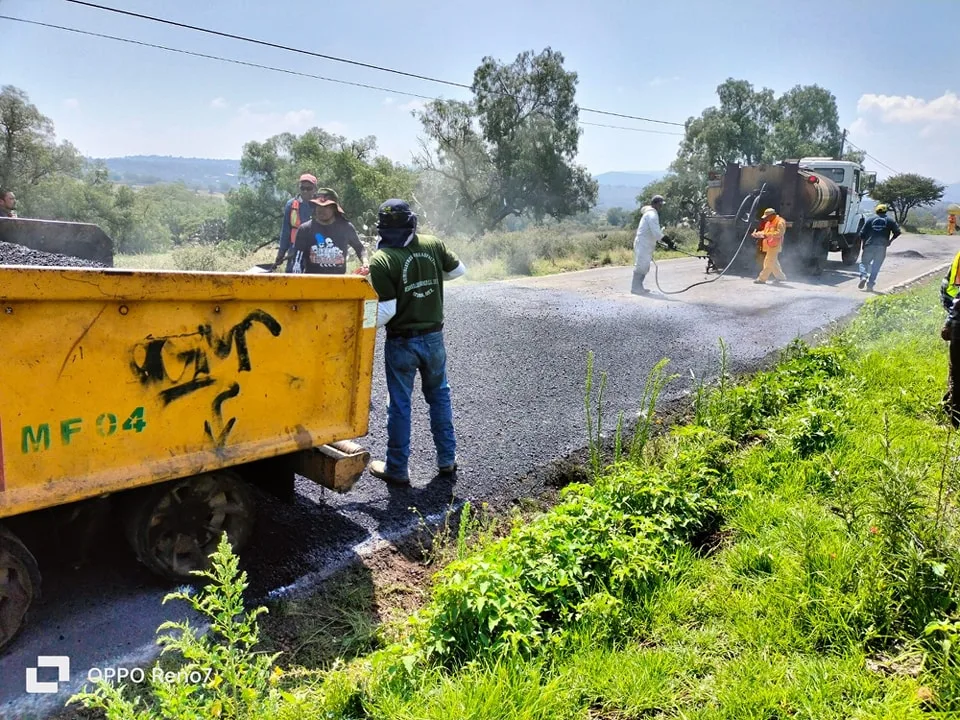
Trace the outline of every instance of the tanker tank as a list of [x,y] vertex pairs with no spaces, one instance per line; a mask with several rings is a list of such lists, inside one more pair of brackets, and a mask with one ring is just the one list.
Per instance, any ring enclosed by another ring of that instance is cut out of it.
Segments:
[[841,189],[834,181],[818,173],[798,169],[793,163],[785,165],[762,165],[730,168],[718,182],[713,182],[707,191],[707,202],[710,208],[719,215],[735,215],[744,197],[766,184],[766,188],[763,196],[762,207],[774,207],[790,222],[796,217],[812,219],[824,218],[836,212],[841,203]]

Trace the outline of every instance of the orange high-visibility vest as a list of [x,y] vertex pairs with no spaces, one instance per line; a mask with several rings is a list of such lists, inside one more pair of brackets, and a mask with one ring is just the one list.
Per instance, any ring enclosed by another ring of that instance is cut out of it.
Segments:
[[292,201],[290,217],[291,233],[290,239],[291,247],[295,246],[297,231],[301,223],[299,211],[300,201],[299,196]]
[[764,235],[764,248],[771,248],[780,246],[786,231],[786,221],[781,217],[777,215],[773,215],[768,218],[762,231]]

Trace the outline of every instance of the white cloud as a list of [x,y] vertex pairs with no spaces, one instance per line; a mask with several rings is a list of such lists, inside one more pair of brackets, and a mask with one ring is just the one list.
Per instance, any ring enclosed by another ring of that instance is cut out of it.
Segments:
[[673,76],[664,78],[657,76],[652,79],[648,84],[652,87],[658,87],[672,83],[680,80],[680,76]]
[[337,121],[329,121],[320,124],[319,127],[327,132],[337,135],[349,136],[349,126],[343,122]]
[[388,106],[392,105],[396,102],[394,98],[392,97],[387,97],[383,99],[383,104]]
[[867,120],[864,118],[857,118],[849,127],[849,131],[851,135],[862,138],[871,135],[872,131]]
[[228,126],[233,136],[246,138],[252,140],[263,140],[271,136],[284,132],[301,133],[317,125],[316,116],[313,110],[303,109],[284,111],[275,111],[268,109],[259,109],[271,107],[269,103],[250,103],[240,107],[236,114],[229,121]]
[[74,98],[68,98],[63,101],[63,106],[67,109],[73,110],[79,108],[80,103],[78,99]]
[[862,95],[858,102],[858,112],[862,114],[878,114],[882,122],[889,123],[939,123],[960,121],[960,96],[951,91],[946,91],[943,95],[930,101],[910,96],[902,96],[867,94]]
[[211,101],[210,106],[213,109],[224,109],[228,107],[227,101],[222,97],[217,97]]

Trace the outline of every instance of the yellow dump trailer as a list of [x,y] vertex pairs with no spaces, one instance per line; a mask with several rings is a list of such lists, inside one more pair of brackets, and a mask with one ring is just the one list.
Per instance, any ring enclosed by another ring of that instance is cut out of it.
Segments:
[[203,566],[223,531],[239,549],[251,533],[254,504],[249,484],[291,486],[296,472],[339,491],[347,491],[363,471],[370,456],[349,440],[367,435],[377,304],[371,285],[360,277],[340,277],[18,268],[0,268],[0,646],[13,636],[38,590],[39,576],[34,558],[8,525],[43,509],[108,497],[137,557],[156,573],[181,580]]

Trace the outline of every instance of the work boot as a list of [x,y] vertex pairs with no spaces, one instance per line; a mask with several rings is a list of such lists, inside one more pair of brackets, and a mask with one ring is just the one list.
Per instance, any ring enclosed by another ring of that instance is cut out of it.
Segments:
[[633,277],[631,291],[632,294],[643,295],[650,293],[647,289],[643,287],[643,282],[645,278],[645,274],[641,274],[635,270],[633,273]]
[[866,278],[861,277],[858,284],[858,289],[863,290],[866,284]]
[[446,476],[455,475],[458,469],[458,465],[455,461],[453,464],[439,467],[438,470],[438,474],[442,476]]
[[387,473],[386,462],[377,460],[370,463],[369,467],[369,471],[371,475],[388,483],[393,485],[404,486],[410,485],[410,481],[408,476],[398,476]]

